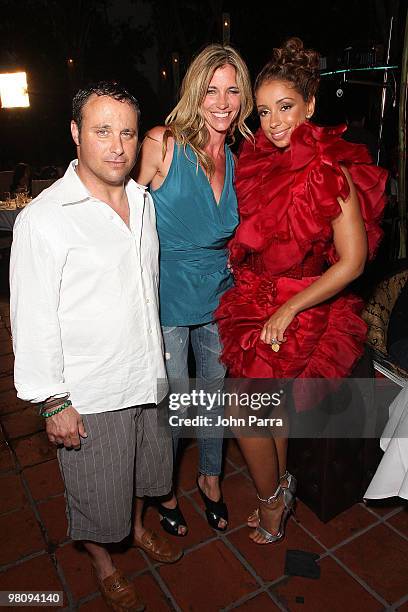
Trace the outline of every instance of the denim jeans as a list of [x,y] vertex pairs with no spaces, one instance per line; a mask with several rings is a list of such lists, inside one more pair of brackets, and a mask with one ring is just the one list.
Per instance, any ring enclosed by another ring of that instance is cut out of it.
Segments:
[[[201,388],[208,392],[222,391],[224,378],[226,370],[219,360],[221,348],[217,325],[213,323],[193,326],[162,327],[164,342],[167,374],[171,393],[189,392],[188,353],[190,337],[194,354],[196,366],[196,378]],[[199,450],[199,472],[208,475],[219,475],[221,471],[223,442],[222,429],[217,428],[216,437],[203,437],[197,429],[197,434]],[[223,406],[216,405],[210,410],[214,423],[218,416],[223,416]],[[174,450],[176,455],[178,442],[178,432],[177,427],[172,428]]]

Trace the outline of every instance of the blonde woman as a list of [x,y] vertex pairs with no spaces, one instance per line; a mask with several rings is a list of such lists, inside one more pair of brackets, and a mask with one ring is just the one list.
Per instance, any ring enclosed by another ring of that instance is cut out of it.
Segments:
[[[237,130],[247,139],[252,135],[244,122],[252,111],[252,96],[248,69],[240,56],[233,48],[212,44],[204,49],[190,64],[182,84],[180,101],[167,118],[164,126],[155,127],[148,133],[142,146],[135,180],[150,187],[156,210],[158,232],[160,240],[160,307],[168,376],[171,390],[188,389],[188,347],[191,340],[196,366],[196,375],[207,391],[220,389],[226,369],[218,360],[221,350],[218,333],[213,314],[223,293],[232,286],[232,278],[227,267],[227,242],[233,233],[238,222],[237,203],[233,186],[234,158],[226,142]],[[208,523],[215,529],[223,531],[227,528],[228,512],[221,493],[219,481],[222,457],[222,434],[216,436],[199,435],[199,464],[197,485],[205,506]],[[187,526],[173,493],[170,499],[158,505],[163,528],[170,533],[182,536],[187,533]],[[223,407],[217,406],[210,411],[215,423]],[[174,449],[177,450],[177,430],[173,428]]]

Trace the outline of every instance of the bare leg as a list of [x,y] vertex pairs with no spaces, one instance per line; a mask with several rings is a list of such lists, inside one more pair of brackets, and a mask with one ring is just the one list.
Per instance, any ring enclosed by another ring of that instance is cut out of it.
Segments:
[[279,463],[277,450],[274,438],[265,437],[261,438],[249,437],[236,438],[247,464],[249,471],[253,480],[259,496],[263,498],[267,498],[274,493],[278,485],[279,477]]
[[[237,438],[238,443],[246,461],[259,496],[265,499],[274,494],[279,485],[280,469],[279,455],[276,440],[271,437],[256,438],[250,437]],[[282,496],[276,503],[269,505],[260,503],[259,508],[259,516],[262,526],[268,531],[276,534],[279,530],[281,517],[284,506]],[[261,544],[265,542],[265,538],[255,530],[250,534],[250,538],[255,542]],[[286,439],[280,438],[279,450],[283,454],[286,449],[287,444],[281,443]],[[286,470],[286,452],[282,457]],[[257,525],[258,521],[253,524],[253,527]]]
[[135,502],[134,526],[134,533],[136,537],[140,539],[143,534],[145,530],[142,519],[143,510],[144,502],[144,498],[135,497]]
[[[286,472],[287,464],[287,455],[288,441],[289,425],[285,399],[283,399],[279,407],[274,410],[273,417],[282,419],[284,425],[280,432],[280,437],[273,437],[277,456],[278,474],[278,479],[280,484],[285,487],[289,485],[287,479],[281,479]],[[247,517],[249,526],[256,527],[259,523],[259,519],[256,512]],[[262,498],[264,496],[257,491]]]
[[[280,438],[274,438],[276,449],[278,465],[279,481],[282,486],[287,486],[289,482],[285,479],[281,480],[286,471],[287,450],[288,442],[288,438],[278,437]],[[248,516],[248,526],[253,527],[257,527],[259,524],[259,518],[258,513],[256,510]],[[260,494],[261,498],[264,496]],[[269,495],[265,496],[269,498]],[[252,477],[252,471],[251,474]]]
[[[280,478],[286,473],[287,459],[288,437],[289,433],[289,421],[286,400],[285,396],[283,396],[281,403],[274,413],[275,418],[279,418],[282,419],[284,426],[280,432],[280,437],[274,438],[278,457],[279,473]],[[287,485],[286,479],[282,484]]]
[[[273,430],[264,429],[264,437],[238,436],[242,432],[235,431],[237,441],[246,461],[251,476],[253,480],[259,497],[267,499],[277,491],[280,481],[286,470],[288,423],[284,399],[279,406],[274,409],[272,413],[266,413],[260,416],[278,418],[282,419],[284,427],[279,430],[280,437],[273,437]],[[259,503],[259,509],[250,515],[248,522],[249,526],[256,528],[260,522],[267,531],[274,534],[278,532],[284,507],[283,497],[279,497],[275,503],[269,504]],[[255,530],[249,536],[257,543],[265,543],[265,538]],[[237,405],[229,407],[229,416],[240,416],[240,409]]]
[[[284,438],[280,437],[275,439],[276,449],[278,458],[279,472],[279,476],[280,478],[285,474],[286,470],[287,462],[287,458],[288,438],[286,437]],[[287,484],[286,480],[283,484]]]
[[84,541],[83,544],[89,555],[99,581],[103,581],[114,573],[116,569],[109,554],[104,545],[88,541]]

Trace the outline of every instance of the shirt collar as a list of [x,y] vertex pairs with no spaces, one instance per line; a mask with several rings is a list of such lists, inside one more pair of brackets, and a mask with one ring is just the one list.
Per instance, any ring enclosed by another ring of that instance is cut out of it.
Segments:
[[[77,173],[76,168],[79,160],[75,159],[69,165],[61,181],[63,187],[61,199],[60,201],[62,206],[72,205],[89,200],[93,197],[89,191],[82,182]],[[129,179],[124,190],[128,193],[135,189],[143,194],[147,192],[147,187],[136,183],[133,179]]]
[[78,176],[76,171],[76,167],[78,164],[78,160],[74,159],[69,165],[61,181],[63,187],[61,200],[60,201],[62,206],[74,204],[88,200],[92,197],[90,193]]

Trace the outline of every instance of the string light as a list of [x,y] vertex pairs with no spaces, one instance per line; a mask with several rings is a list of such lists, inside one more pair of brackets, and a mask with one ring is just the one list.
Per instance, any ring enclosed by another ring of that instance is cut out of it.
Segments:
[[399,65],[391,65],[389,66],[381,66],[365,67],[353,68],[334,70],[336,71],[320,72],[321,76],[340,74],[357,71],[365,71],[380,70],[384,70],[397,69]]

